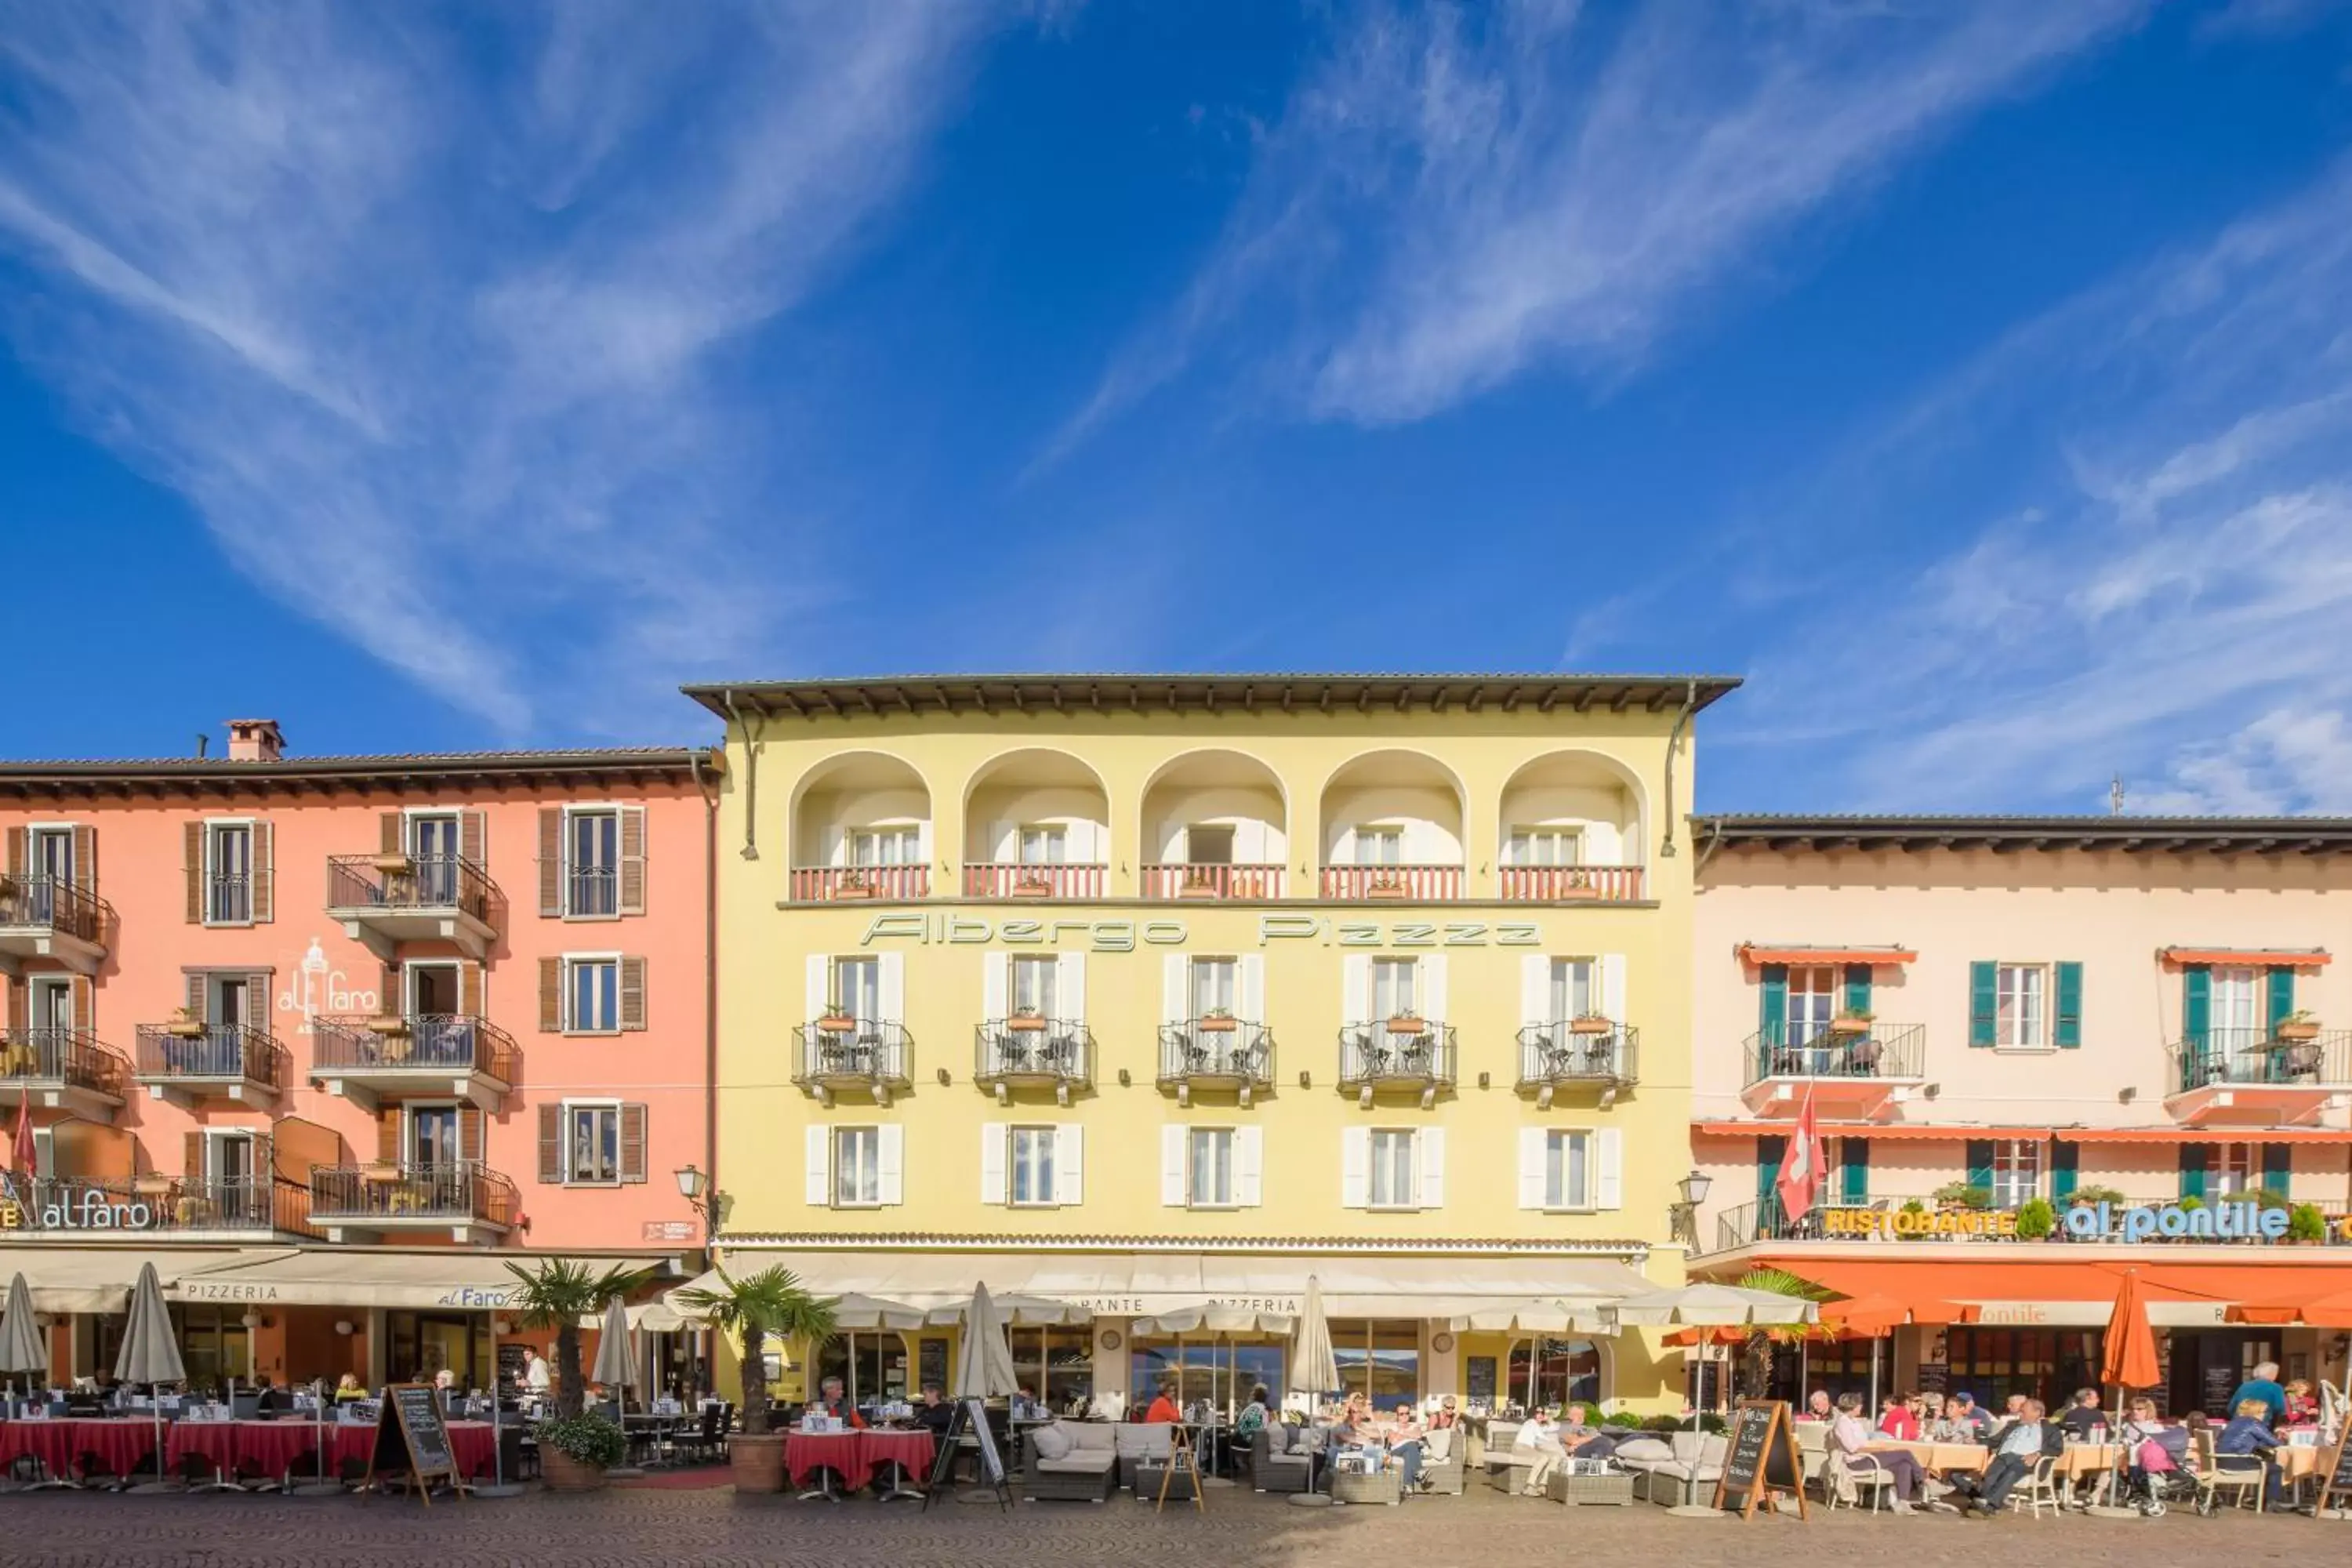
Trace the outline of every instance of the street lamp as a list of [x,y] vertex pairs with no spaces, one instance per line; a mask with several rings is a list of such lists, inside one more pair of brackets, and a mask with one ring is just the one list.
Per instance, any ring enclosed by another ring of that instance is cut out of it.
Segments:
[[705,1221],[707,1241],[714,1235],[719,1226],[720,1209],[725,1198],[724,1194],[709,1186],[709,1178],[695,1165],[689,1164],[677,1170],[674,1173],[680,1194]]
[[1704,1202],[1711,1188],[1713,1177],[1695,1168],[1676,1184],[1680,1201],[1670,1206],[1670,1221],[1675,1237],[1695,1249],[1697,1245],[1696,1211]]

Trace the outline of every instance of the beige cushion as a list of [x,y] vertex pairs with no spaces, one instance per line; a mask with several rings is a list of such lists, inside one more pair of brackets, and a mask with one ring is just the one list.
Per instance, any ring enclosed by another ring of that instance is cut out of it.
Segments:
[[1116,1426],[1107,1423],[1087,1423],[1063,1428],[1073,1436],[1075,1452],[1089,1452],[1116,1453]]
[[1076,1450],[1060,1458],[1038,1460],[1037,1468],[1042,1473],[1095,1475],[1108,1474],[1115,1468],[1118,1461],[1116,1454],[1108,1450]]
[[1444,1461],[1451,1456],[1455,1428],[1437,1428],[1425,1431],[1423,1441],[1425,1457],[1433,1461]]
[[1614,1458],[1629,1465],[1671,1462],[1676,1457],[1673,1445],[1660,1438],[1645,1436],[1626,1439],[1614,1448]]
[[1037,1428],[1029,1435],[1028,1441],[1039,1459],[1047,1461],[1060,1459],[1070,1454],[1075,1447],[1075,1437],[1057,1424],[1050,1424]]

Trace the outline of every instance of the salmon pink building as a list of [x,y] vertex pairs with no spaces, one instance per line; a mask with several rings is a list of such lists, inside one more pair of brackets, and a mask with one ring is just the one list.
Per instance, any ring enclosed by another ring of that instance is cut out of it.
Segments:
[[490,1381],[512,1262],[548,1253],[625,1258],[674,1277],[695,1264],[703,1231],[671,1173],[714,1163],[709,1112],[712,753],[693,748],[301,758],[267,720],[231,721],[227,755],[145,762],[0,763],[1,1114],[16,1152],[0,1215],[0,1277],[21,1269],[51,1325],[53,1372],[61,1378],[110,1368],[127,1289],[143,1260],[158,1264],[194,1382],[359,1375],[371,1384],[450,1368],[475,1387]]

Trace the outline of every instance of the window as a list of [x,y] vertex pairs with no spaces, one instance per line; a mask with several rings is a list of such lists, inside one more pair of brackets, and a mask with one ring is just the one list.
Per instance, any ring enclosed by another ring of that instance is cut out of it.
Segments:
[[1067,1410],[1075,1401],[1091,1397],[1094,1356],[1092,1327],[1083,1324],[1073,1327],[1036,1328],[1013,1327],[1008,1333],[1017,1384],[1036,1391],[1051,1409]]
[[563,1109],[563,1179],[566,1184],[611,1184],[620,1181],[620,1110],[617,1104],[566,1104]]
[[856,867],[884,867],[919,864],[921,858],[919,845],[919,829],[913,826],[894,826],[855,830],[849,834],[850,864]]
[[1020,955],[1011,961],[1011,970],[1013,1007],[1015,1014],[1027,1013],[1049,1020],[1057,1018],[1056,1003],[1056,979],[1059,964],[1055,957]]
[[1996,966],[1996,1046],[2002,1048],[2041,1049],[2050,1043],[2045,1026],[2046,968],[2041,965],[2000,964]]
[[1213,1208],[1235,1205],[1234,1173],[1234,1130],[1228,1128],[1196,1128],[1190,1131],[1188,1201],[1191,1206]]
[[1191,1018],[1202,1018],[1220,1012],[1232,1015],[1236,1009],[1237,963],[1233,957],[1194,958],[1191,964],[1190,991]]
[[1372,986],[1372,1020],[1378,1020],[1415,1016],[1415,961],[1408,958],[1374,957],[1370,965]]
[[2249,967],[2214,968],[2210,973],[2210,1026],[2212,1038],[2221,1050],[2247,1048],[2264,1036],[2258,971]]
[[1402,863],[1402,828],[1394,825],[1357,827],[1354,839],[1357,864],[1360,866],[1392,866]]
[[71,901],[61,895],[61,890],[71,887],[74,881],[73,831],[70,827],[35,827],[28,830],[28,864],[32,879],[26,892],[28,922],[43,926],[71,918]]
[[1221,825],[1194,825],[1186,828],[1186,858],[1189,863],[1198,865],[1230,865],[1234,863],[1235,834],[1234,827]]
[[619,813],[612,809],[569,811],[567,827],[566,915],[577,918],[611,917],[618,912]]
[[1066,862],[1066,830],[1063,826],[1024,826],[1020,828],[1018,844],[1019,862],[1024,865],[1059,865]]
[[608,1033],[618,1029],[617,997],[619,962],[615,957],[572,958],[567,960],[566,1033]]
[[1549,1008],[1544,1022],[1556,1022],[1596,1016],[1601,1010],[1594,963],[1591,959],[1555,959],[1550,962]]
[[1337,1365],[1343,1388],[1330,1393],[1366,1393],[1376,1409],[1393,1409],[1397,1404],[1416,1401],[1420,1395],[1419,1367],[1421,1324],[1414,1321],[1333,1320],[1329,1326]]
[[2015,1209],[2038,1195],[2041,1183],[2042,1146],[2037,1141],[2007,1140],[1995,1142],[1992,1171],[1991,1206],[1996,1209]]
[[844,1015],[863,1023],[881,1022],[879,960],[872,957],[844,958],[834,960],[834,1000]]
[[1581,864],[1581,833],[1580,829],[1561,827],[1514,827],[1507,837],[1506,863],[1517,866],[1576,866]]
[[28,977],[25,983],[28,991],[28,1021],[37,1039],[69,1034],[76,1026],[73,1005],[72,981],[63,976],[39,975]]
[[1549,1209],[1583,1209],[1591,1207],[1590,1148],[1591,1135],[1584,1131],[1547,1131],[1545,1137],[1545,1208]]
[[404,1151],[407,1165],[421,1167],[452,1167],[460,1163],[464,1155],[460,1144],[460,1118],[456,1105],[431,1106],[411,1105],[407,1110]]
[[413,816],[407,821],[419,904],[432,906],[457,904],[459,884],[460,824],[455,813]]
[[1580,1403],[1596,1408],[1601,1397],[1601,1358],[1597,1344],[1590,1339],[1543,1338],[1531,1342],[1515,1342],[1507,1361],[1505,1397],[1535,1405]]
[[876,1127],[844,1127],[833,1131],[833,1185],[835,1207],[876,1206],[881,1203],[880,1154],[880,1129]]
[[205,827],[205,850],[207,868],[205,895],[205,923],[234,925],[252,922],[252,826],[245,823],[212,823]]
[[2207,1186],[2208,1197],[2214,1199],[2242,1196],[2261,1187],[2263,1182],[2263,1147],[2254,1143],[2234,1142],[2217,1145],[2212,1151]]
[[208,1128],[205,1134],[204,1178],[215,1186],[242,1187],[252,1182],[255,1174],[255,1149],[253,1136],[247,1132]]
[[1059,1130],[1049,1126],[1016,1126],[1010,1130],[1009,1201],[1014,1205],[1050,1206],[1056,1203],[1055,1159]]
[[1787,1016],[1788,1043],[1794,1045],[1807,1044],[1826,1036],[1838,1008],[1839,976],[1834,965],[1801,966],[1791,966],[1788,973]]
[[1369,1205],[1374,1208],[1411,1208],[1418,1205],[1414,1133],[1409,1129],[1373,1129],[1370,1136],[1370,1152]]

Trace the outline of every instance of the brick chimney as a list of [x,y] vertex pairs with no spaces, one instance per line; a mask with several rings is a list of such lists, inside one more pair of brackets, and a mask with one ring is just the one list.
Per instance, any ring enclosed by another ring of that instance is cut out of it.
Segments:
[[275,762],[282,759],[284,738],[278,721],[272,719],[231,719],[226,721],[228,739],[227,753],[229,760],[239,762]]

